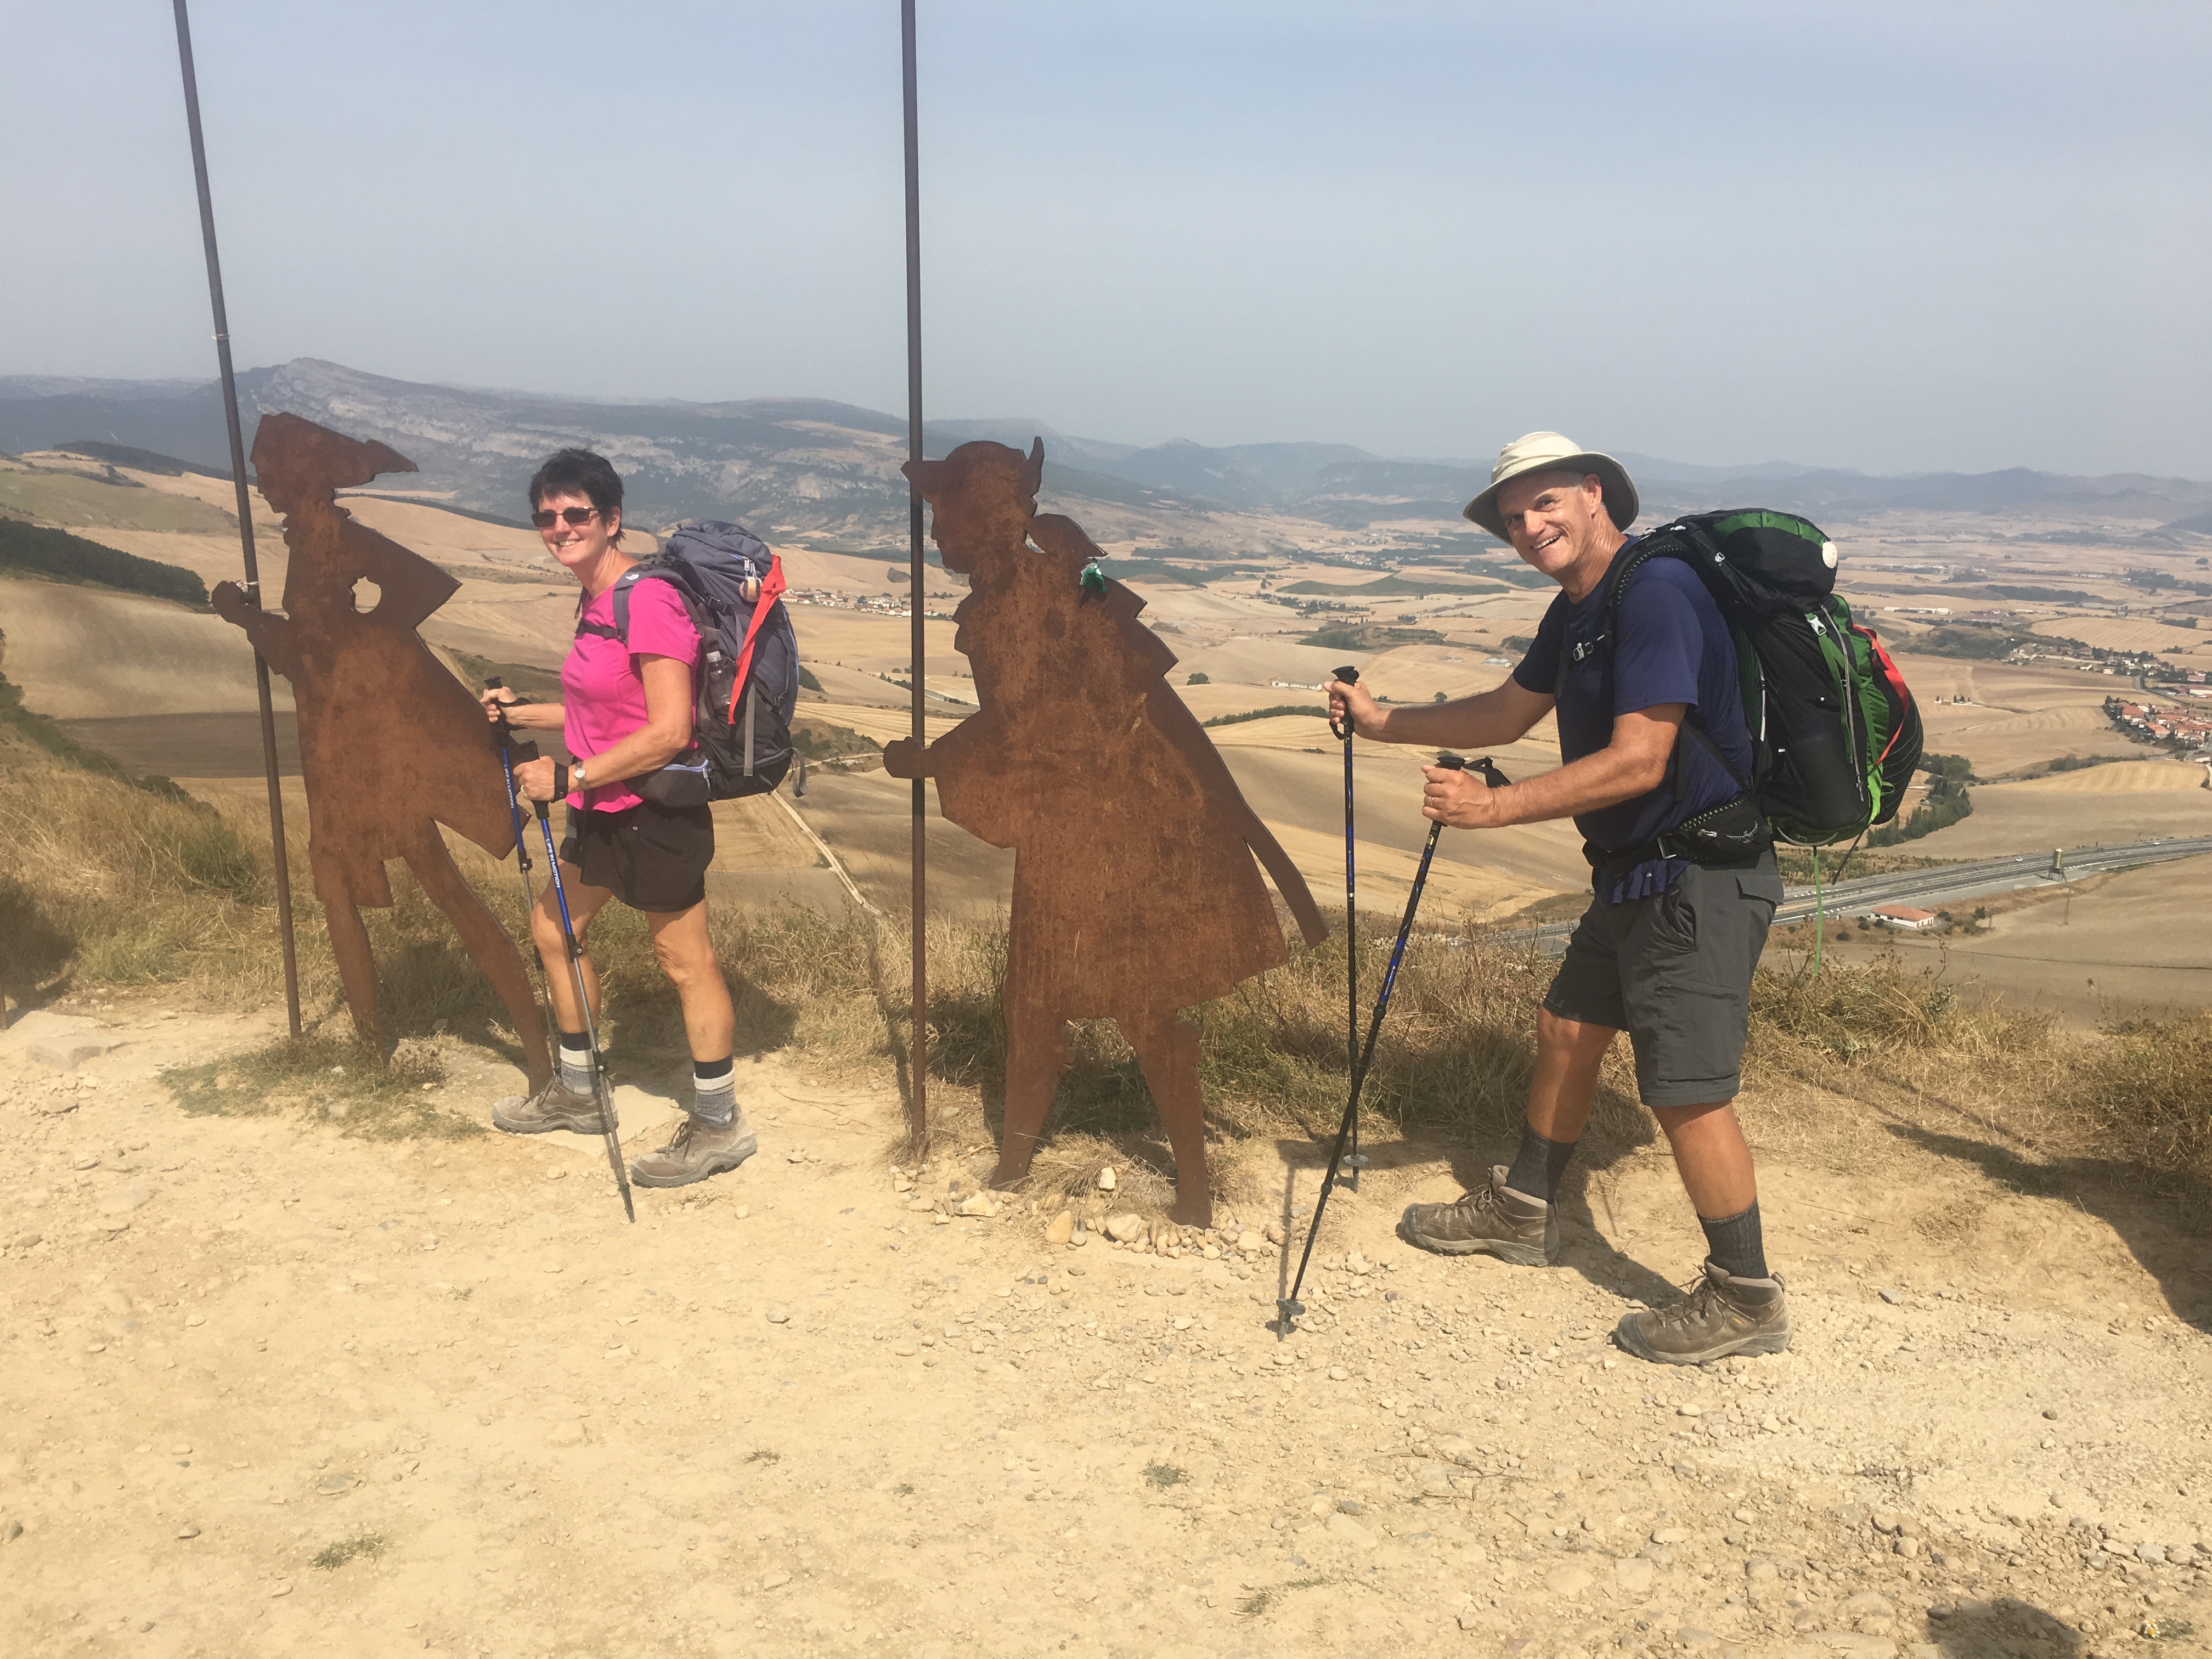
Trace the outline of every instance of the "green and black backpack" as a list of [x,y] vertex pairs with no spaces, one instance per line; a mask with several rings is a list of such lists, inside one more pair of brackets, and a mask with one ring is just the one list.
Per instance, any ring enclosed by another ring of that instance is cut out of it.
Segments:
[[[1686,515],[1642,536],[1607,574],[1607,639],[1617,637],[1621,594],[1632,573],[1655,556],[1679,557],[1696,571],[1730,628],[1736,645],[1743,711],[1754,745],[1754,776],[1739,781],[1778,840],[1816,847],[1851,839],[1894,817],[1923,752],[1922,726],[1913,697],[1873,629],[1854,621],[1847,602],[1833,592],[1838,556],[1833,543],[1812,522],[1784,512],[1752,508]],[[1682,731],[1703,740],[1686,720]]]

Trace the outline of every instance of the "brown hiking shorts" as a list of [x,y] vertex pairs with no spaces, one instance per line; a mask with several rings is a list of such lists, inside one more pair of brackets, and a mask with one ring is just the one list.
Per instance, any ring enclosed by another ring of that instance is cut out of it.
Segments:
[[1755,865],[1735,869],[1687,865],[1672,891],[1613,905],[1595,898],[1576,928],[1542,1006],[1556,1017],[1626,1030],[1630,1034],[1640,1097],[1646,1107],[1668,1108],[1728,1102],[1739,1091],[1741,1058],[1747,1035],[1750,983],[1784,888],[1771,850]]

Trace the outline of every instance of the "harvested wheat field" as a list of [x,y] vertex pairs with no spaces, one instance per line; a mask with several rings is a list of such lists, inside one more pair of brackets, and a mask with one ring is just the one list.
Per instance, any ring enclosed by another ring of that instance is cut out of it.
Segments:
[[2054,774],[2023,782],[2017,787],[2023,790],[2100,794],[2165,794],[2205,790],[2206,769],[2200,764],[2167,758],[2156,760],[2113,762],[2081,770]]
[[[2212,835],[2212,791],[2203,788],[2203,768],[2173,761],[2112,763],[2043,779],[1972,787],[1972,813],[1969,817],[1911,843],[1915,852],[1936,859],[1973,859],[2100,842],[2127,842],[2150,837]],[[2117,770],[2126,776],[2135,765],[2151,769],[2140,775],[2160,777],[2160,787],[2107,788],[2094,783],[2100,773]]]
[[2212,636],[2191,629],[2177,628],[2148,617],[2106,617],[2068,616],[2034,624],[2033,633],[2076,639],[2094,647],[2118,651],[2164,653],[2172,648],[2196,658],[2212,651]]
[[2039,888],[1987,902],[1993,917],[1986,931],[1963,931],[1933,939],[1904,935],[1876,938],[1837,928],[1832,937],[1856,941],[1857,953],[1893,951],[1908,963],[1942,969],[1953,978],[1997,991],[2020,1008],[2050,1011],[2087,1030],[2113,1020],[2163,1018],[2212,1002],[2212,963],[2198,928],[2175,925],[2175,917],[2201,915],[2212,902],[2212,858],[2198,858],[2081,879],[2071,890]]
[[[258,709],[252,654],[240,631],[211,613],[139,596],[27,580],[0,578],[0,629],[5,632],[6,678],[23,690],[27,704],[56,718],[117,718],[152,712],[240,712]],[[277,707],[290,708],[289,685],[279,677],[271,682]]]

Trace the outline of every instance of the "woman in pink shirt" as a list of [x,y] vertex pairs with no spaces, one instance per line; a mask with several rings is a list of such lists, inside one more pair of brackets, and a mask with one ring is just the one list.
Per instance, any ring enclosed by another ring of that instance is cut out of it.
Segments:
[[[573,924],[580,941],[604,904],[616,897],[645,914],[656,958],[680,997],[695,1074],[695,1103],[666,1146],[632,1164],[631,1178],[644,1187],[679,1187],[737,1167],[756,1150],[756,1139],[736,1101],[733,1069],[734,1009],[708,936],[704,877],[714,853],[709,807],[669,807],[643,798],[630,786],[690,747],[700,640],[682,600],[668,582],[641,580],[629,588],[627,638],[616,636],[611,590],[638,561],[621,550],[623,483],[607,461],[586,450],[564,449],[548,459],[530,483],[532,518],[551,554],[581,584],[576,638],[562,667],[561,703],[520,703],[504,688],[483,694],[489,717],[503,712],[513,726],[561,730],[570,755],[568,831],[559,853]],[[560,1065],[555,1079],[535,1095],[507,1097],[494,1104],[494,1123],[507,1133],[602,1133],[593,1093],[592,1056],[566,957],[566,941],[550,882],[532,912],[532,936],[544,965],[560,1030]],[[518,789],[530,799],[550,801],[556,787],[556,762],[544,758],[515,768]],[[581,963],[595,1016],[600,997],[589,956]]]

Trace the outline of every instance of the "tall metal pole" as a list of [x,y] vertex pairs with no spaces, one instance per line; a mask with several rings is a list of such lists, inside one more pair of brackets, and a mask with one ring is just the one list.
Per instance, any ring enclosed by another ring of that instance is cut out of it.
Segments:
[[[921,276],[915,0],[902,0],[902,15],[909,459],[916,463],[924,459],[921,314]],[[910,1065],[914,1123],[926,1131],[928,1050],[926,942],[926,784],[920,777],[912,781],[911,908],[912,912],[912,1030]],[[917,749],[926,746],[924,608],[926,561],[923,499],[917,487],[910,485],[910,655],[912,738]]]
[[[214,332],[225,412],[248,602],[259,608],[261,600],[246,467],[221,273],[185,0],[173,0],[180,66],[212,307]],[[295,1038],[302,1034],[298,973],[270,671],[257,647],[255,665],[289,1029]]]

